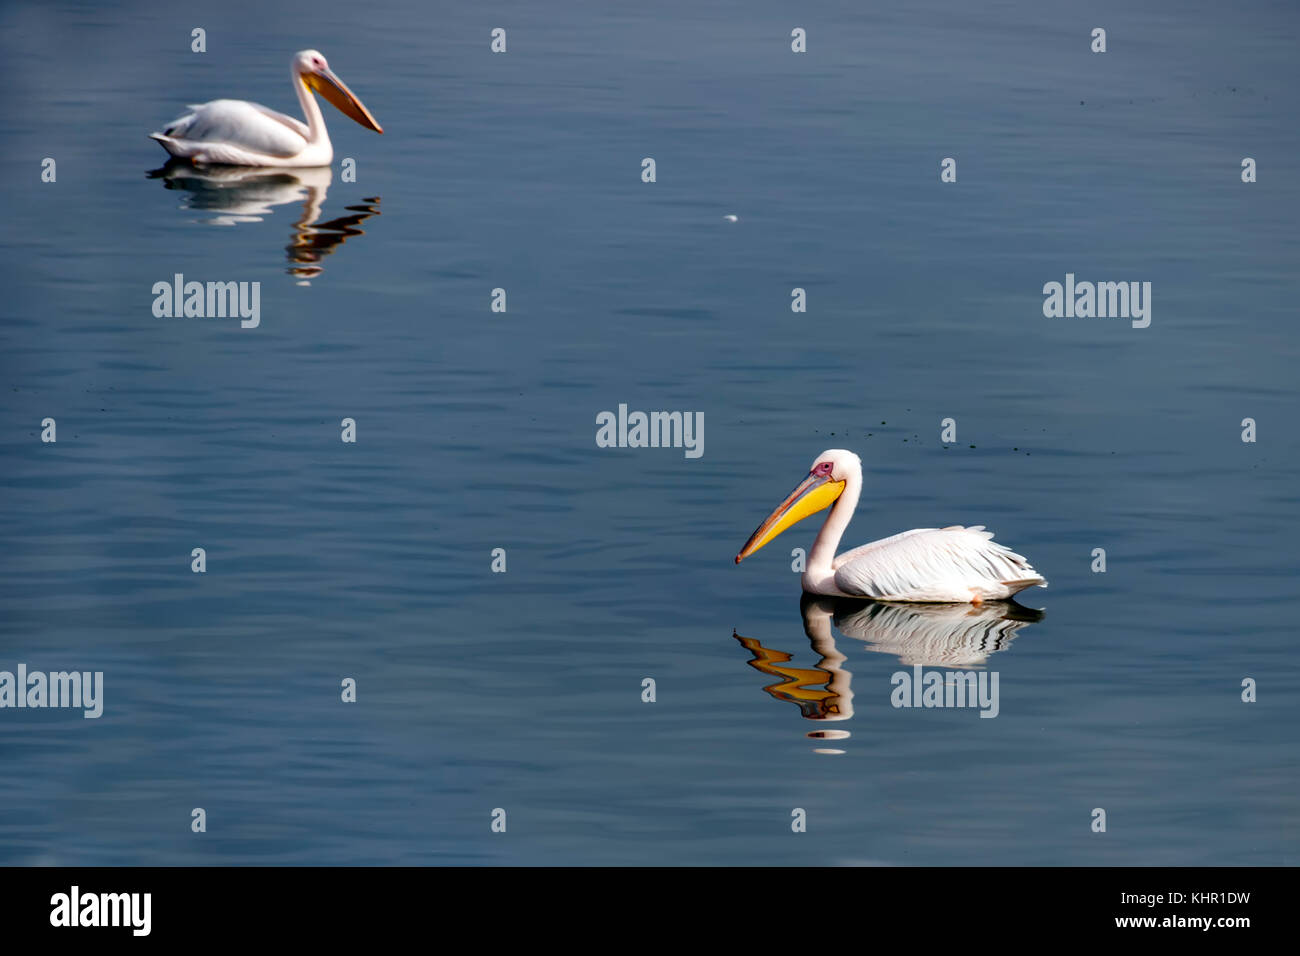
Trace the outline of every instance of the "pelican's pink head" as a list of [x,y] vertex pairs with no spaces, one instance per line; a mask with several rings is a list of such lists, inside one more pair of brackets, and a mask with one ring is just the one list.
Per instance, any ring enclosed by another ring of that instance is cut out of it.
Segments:
[[309,89],[318,93],[343,113],[361,125],[382,134],[383,130],[364,105],[332,71],[323,55],[315,50],[304,50],[295,55],[292,66],[293,74],[302,80]]
[[858,455],[843,449],[830,449],[818,455],[805,478],[756,530],[735,558],[737,564],[764,546],[785,530],[802,520],[827,508],[840,497],[851,474],[861,475],[861,463]]

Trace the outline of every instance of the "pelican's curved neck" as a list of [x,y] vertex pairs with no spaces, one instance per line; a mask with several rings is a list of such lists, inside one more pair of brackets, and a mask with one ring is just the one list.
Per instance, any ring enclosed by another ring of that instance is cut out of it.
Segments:
[[294,87],[304,114],[309,132],[307,143],[312,145],[330,142],[324,120],[318,102],[306,82],[304,77],[295,66],[291,71]]
[[815,569],[826,572],[831,570],[840,541],[852,518],[859,500],[862,484],[862,476],[860,471],[850,471],[846,477],[844,491],[836,501],[816,538],[808,560],[807,568],[810,573]]

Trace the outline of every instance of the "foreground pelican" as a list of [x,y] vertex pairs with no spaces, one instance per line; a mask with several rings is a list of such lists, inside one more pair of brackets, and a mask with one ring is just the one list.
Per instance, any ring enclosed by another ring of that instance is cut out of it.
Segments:
[[883,601],[981,604],[985,601],[1005,599],[1028,587],[1048,585],[1022,556],[992,541],[993,535],[981,526],[910,530],[857,548],[835,557],[835,551],[857,505],[862,485],[862,467],[857,454],[834,448],[819,455],[807,476],[756,530],[734,560],[738,563],[761,548],[789,527],[835,503],[811,550],[801,581],[805,592],[830,596],[865,597]]
[[329,67],[324,57],[314,49],[296,53],[291,66],[291,78],[307,123],[244,100],[217,100],[188,107],[192,111],[169,124],[163,133],[150,133],[172,156],[202,164],[226,164],[275,167],[313,167],[330,165],[334,154],[320,109],[311,91],[315,91],[356,122],[376,132],[384,132],[371,114]]

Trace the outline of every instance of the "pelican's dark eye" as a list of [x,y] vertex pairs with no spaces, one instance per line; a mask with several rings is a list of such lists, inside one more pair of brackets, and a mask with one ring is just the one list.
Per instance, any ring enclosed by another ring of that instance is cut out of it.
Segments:
[[829,462],[821,462],[816,465],[814,469],[814,474],[823,474],[830,475],[833,470],[833,464]]

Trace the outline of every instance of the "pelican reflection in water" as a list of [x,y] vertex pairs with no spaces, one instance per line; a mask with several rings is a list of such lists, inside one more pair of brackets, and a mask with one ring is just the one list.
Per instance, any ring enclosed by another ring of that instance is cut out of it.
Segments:
[[[1009,601],[976,605],[895,603],[832,598],[804,594],[800,604],[805,633],[819,659],[812,668],[792,666],[793,654],[763,646],[757,639],[733,635],[752,656],[747,664],[778,681],[762,688],[773,698],[795,704],[804,719],[831,722],[845,721],[853,716],[852,673],[843,666],[847,658],[836,645],[832,627],[848,637],[864,642],[865,650],[897,656],[901,664],[970,669],[982,667],[990,655],[1007,648],[1019,629],[1044,617],[1042,613]],[[821,729],[807,733],[813,739],[844,739],[851,735],[844,729]],[[834,749],[818,749],[819,753],[843,753]]]
[[365,234],[359,225],[370,217],[379,215],[379,197],[364,198],[361,203],[345,207],[347,214],[320,222],[322,210],[333,175],[330,167],[292,169],[237,166],[195,166],[185,161],[173,160],[163,167],[150,172],[148,177],[162,180],[165,188],[183,192],[181,208],[211,214],[202,221],[215,225],[231,226],[260,222],[272,213],[276,206],[302,203],[301,213],[294,222],[285,251],[289,263],[288,272],[300,278],[303,284],[322,273],[321,261],[349,238]]

